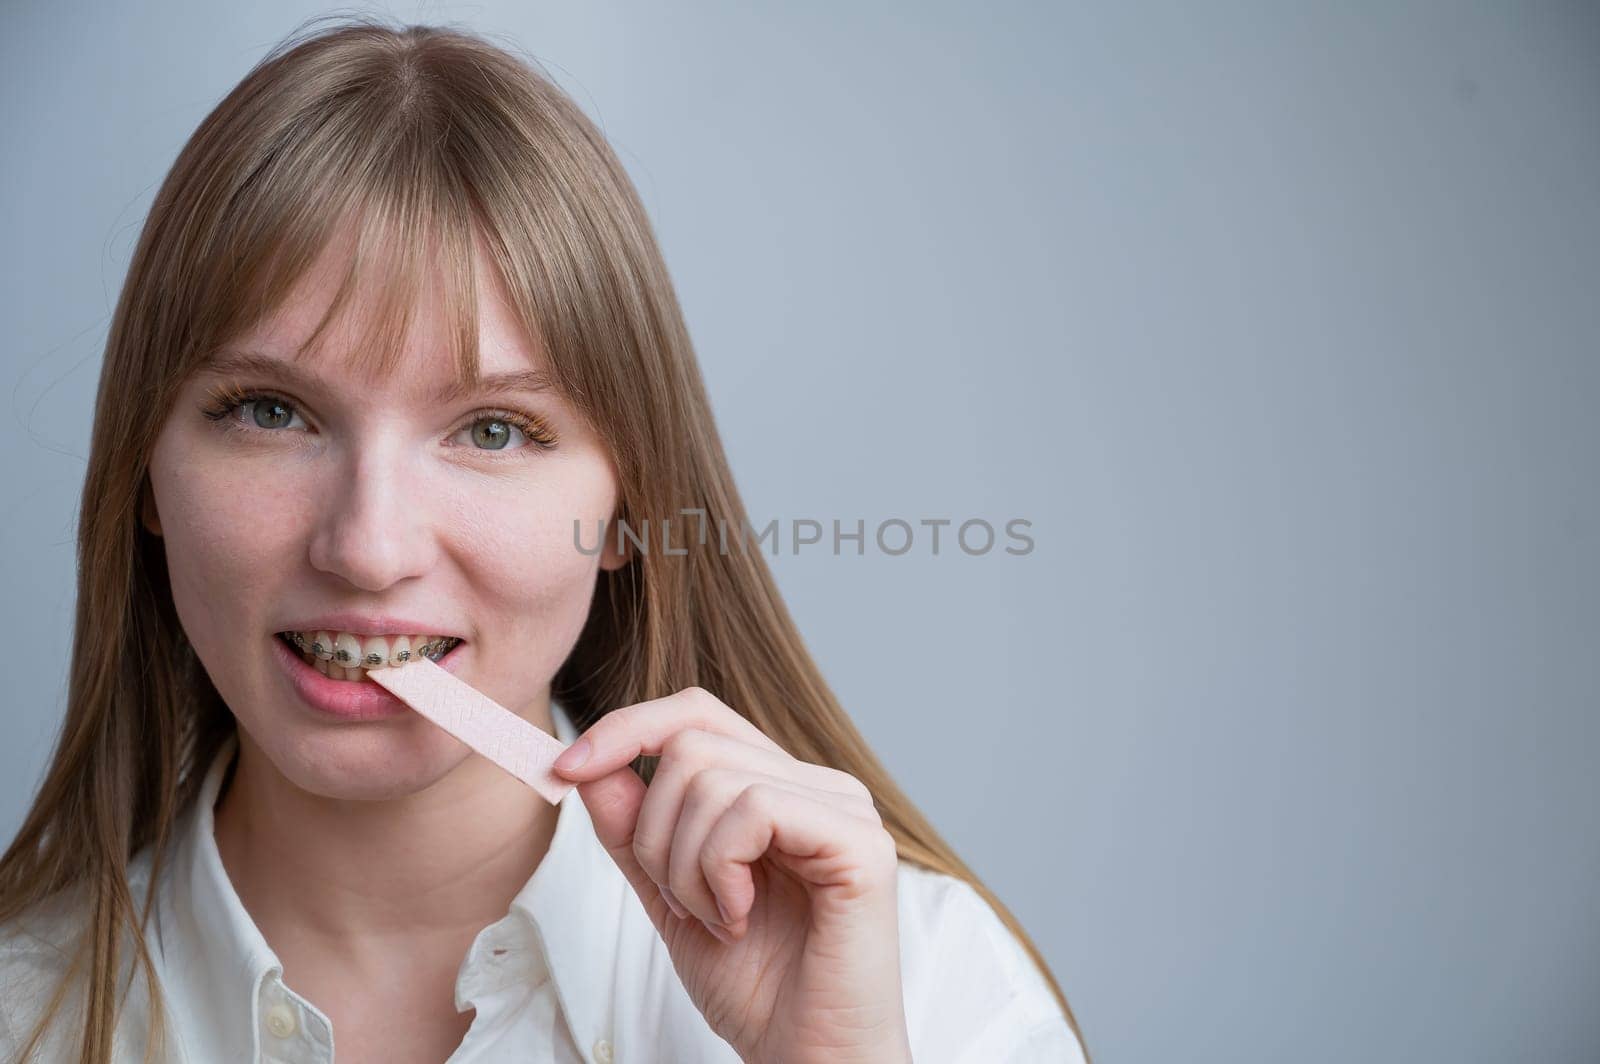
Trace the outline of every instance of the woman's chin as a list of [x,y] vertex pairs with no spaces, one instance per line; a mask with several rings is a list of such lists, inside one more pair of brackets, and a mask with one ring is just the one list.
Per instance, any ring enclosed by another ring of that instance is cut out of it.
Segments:
[[352,729],[324,729],[285,741],[282,737],[258,744],[281,778],[305,792],[334,800],[381,801],[407,797],[433,786],[472,755],[469,749],[418,717],[423,728],[358,732]]

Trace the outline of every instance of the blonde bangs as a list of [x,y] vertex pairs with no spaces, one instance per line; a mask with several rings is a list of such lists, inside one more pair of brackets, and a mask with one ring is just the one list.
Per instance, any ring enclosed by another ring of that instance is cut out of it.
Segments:
[[[319,125],[304,130],[304,120],[292,124],[302,135],[285,140],[267,163],[239,193],[219,228],[231,237],[220,255],[229,268],[202,263],[198,274],[219,279],[209,301],[217,328],[193,350],[199,364],[230,340],[278,314],[320,260],[331,252],[340,259],[338,287],[313,331],[292,355],[296,359],[319,358],[330,351],[354,374],[376,379],[396,372],[420,308],[441,299],[448,357],[460,384],[475,388],[480,374],[473,239],[484,223],[473,216],[470,194],[439,149],[440,139],[422,105],[389,99],[381,92],[344,110],[327,112]],[[355,340],[329,345],[330,329],[348,315],[356,324]],[[385,111],[381,118],[363,113],[369,107]]]

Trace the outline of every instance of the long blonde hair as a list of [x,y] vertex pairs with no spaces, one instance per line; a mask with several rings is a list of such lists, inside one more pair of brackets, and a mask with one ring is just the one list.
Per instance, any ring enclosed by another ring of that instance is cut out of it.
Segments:
[[[109,1061],[126,933],[153,1008],[146,1060],[162,1042],[161,995],[143,933],[176,821],[194,800],[201,773],[235,726],[175,616],[162,544],[141,525],[150,452],[179,386],[217,346],[272,314],[340,226],[353,219],[360,238],[341,287],[317,331],[318,336],[358,288],[386,293],[358,352],[384,365],[403,347],[417,283],[433,261],[449,266],[454,362],[464,380],[476,380],[477,356],[471,253],[474,232],[484,237],[523,328],[541,339],[558,385],[606,439],[620,482],[618,519],[636,528],[669,522],[680,545],[701,521],[739,531],[747,526],[673,288],[637,192],[597,128],[537,66],[478,36],[458,30],[346,18],[312,21],[269,53],[194,131],[156,196],[115,309],[102,369],[78,533],[78,591],[66,715],[47,775],[18,834],[0,861],[0,924],[72,886],[85,892],[88,921],[69,968],[22,1053],[25,1060],[59,1011],[73,976],[85,971],[81,1061]],[[619,571],[602,571],[586,626],[551,690],[581,729],[610,709],[700,685],[746,716],[798,759],[843,769],[868,785],[902,859],[971,883],[1030,952],[1077,1031],[1070,1007],[1032,940],[899,789],[843,711],[809,655],[759,550],[637,552]],[[130,859],[148,844],[154,864],[140,914],[127,876]],[[636,767],[648,781],[655,759],[641,759]]]

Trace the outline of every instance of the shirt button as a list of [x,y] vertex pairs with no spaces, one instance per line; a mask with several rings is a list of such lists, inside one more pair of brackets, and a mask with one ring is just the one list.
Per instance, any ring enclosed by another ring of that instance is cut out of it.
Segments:
[[603,1038],[595,1042],[593,1048],[593,1054],[598,1064],[611,1064],[613,1057],[612,1047],[609,1041]]
[[297,1026],[297,1022],[293,1011],[283,1004],[275,1004],[269,1009],[266,1019],[266,1025],[271,1034],[279,1038],[287,1038],[294,1034]]

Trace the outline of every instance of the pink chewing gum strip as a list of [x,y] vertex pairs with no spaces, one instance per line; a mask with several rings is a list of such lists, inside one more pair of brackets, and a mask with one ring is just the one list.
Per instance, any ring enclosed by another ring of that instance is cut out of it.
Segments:
[[428,719],[529,786],[553,804],[558,804],[575,784],[558,776],[550,766],[566,747],[560,740],[521,718],[427,658],[420,657],[402,666],[369,670],[368,676]]

